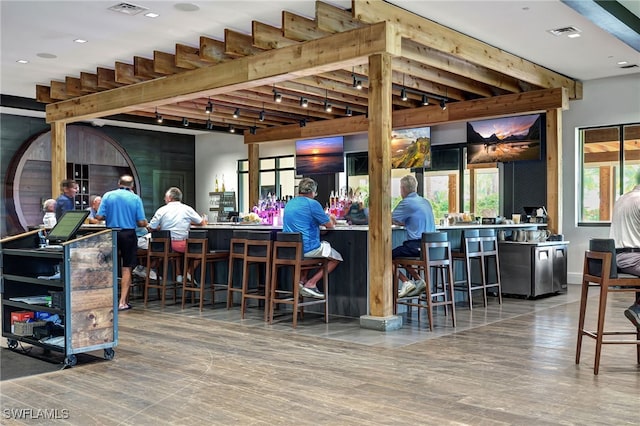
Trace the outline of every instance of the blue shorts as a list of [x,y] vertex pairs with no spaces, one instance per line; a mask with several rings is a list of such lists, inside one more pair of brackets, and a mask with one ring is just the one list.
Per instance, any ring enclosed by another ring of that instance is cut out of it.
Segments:
[[421,249],[421,240],[408,240],[403,242],[403,245],[397,247],[392,250],[392,259],[400,257],[421,257],[420,247]]

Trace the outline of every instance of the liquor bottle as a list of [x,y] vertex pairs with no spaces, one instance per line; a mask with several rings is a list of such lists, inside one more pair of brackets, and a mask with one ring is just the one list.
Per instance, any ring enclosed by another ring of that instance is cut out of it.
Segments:
[[219,192],[219,185],[218,176],[216,173],[215,180],[214,192]]
[[221,191],[224,192],[226,191],[225,186],[224,178],[224,174],[222,174],[221,183]]

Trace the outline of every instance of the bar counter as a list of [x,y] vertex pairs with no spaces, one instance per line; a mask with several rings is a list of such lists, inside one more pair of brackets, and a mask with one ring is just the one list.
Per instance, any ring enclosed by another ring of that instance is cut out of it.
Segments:
[[[351,317],[358,317],[368,314],[368,287],[369,279],[368,256],[368,225],[339,225],[332,229],[322,229],[320,238],[327,241],[342,255],[344,260],[330,275],[329,308],[330,314]],[[268,231],[275,233],[281,231],[282,227],[256,224],[228,223],[217,223],[199,227],[193,229],[208,229],[209,249],[228,249],[233,230],[245,230]],[[439,231],[447,232],[453,249],[459,249],[462,231],[466,229],[504,229],[509,231],[545,228],[547,224],[541,223],[499,224],[484,225],[467,223],[454,225],[437,227]],[[404,227],[392,225],[392,248],[401,245],[406,238]]]

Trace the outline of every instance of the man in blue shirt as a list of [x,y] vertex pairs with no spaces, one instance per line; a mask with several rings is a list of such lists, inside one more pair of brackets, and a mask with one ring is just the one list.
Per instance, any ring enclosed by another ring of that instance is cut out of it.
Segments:
[[65,211],[75,210],[75,203],[74,199],[79,189],[78,184],[74,180],[66,179],[61,182],[61,189],[63,193],[56,199],[56,218],[58,221]]
[[[298,196],[288,201],[284,209],[283,226],[283,232],[297,232],[302,233],[304,257],[328,258],[328,273],[332,272],[343,259],[340,253],[333,249],[328,242],[320,240],[320,225],[324,226],[329,229],[334,228],[336,223],[335,215],[327,215],[319,202],[314,199],[317,192],[317,183],[312,179],[303,177],[298,186]],[[322,277],[323,273],[320,269],[311,278],[307,279],[305,270],[301,273],[300,294],[305,297],[324,298],[324,294],[317,289],[317,283]]]
[[144,212],[141,198],[133,192],[134,180],[132,176],[124,175],[119,179],[119,188],[108,192],[103,195],[96,217],[99,220],[106,220],[106,226],[110,228],[119,228],[117,235],[117,242],[121,263],[121,283],[122,287],[119,304],[119,310],[126,310],[132,308],[128,303],[129,290],[131,282],[131,270],[137,263],[137,238],[135,230],[137,226],[144,227],[148,225]]
[[[392,258],[401,257],[420,257],[420,250],[422,233],[429,232],[435,232],[435,221],[432,208],[430,202],[416,193],[417,187],[417,179],[412,175],[406,175],[401,180],[401,193],[402,199],[392,213],[392,223],[404,226],[407,233],[407,240],[400,246],[393,249],[392,254]],[[424,291],[426,284],[414,270],[407,270],[414,277],[414,281],[409,279],[403,274],[400,274],[401,283],[398,290],[398,297],[413,296],[418,295]]]

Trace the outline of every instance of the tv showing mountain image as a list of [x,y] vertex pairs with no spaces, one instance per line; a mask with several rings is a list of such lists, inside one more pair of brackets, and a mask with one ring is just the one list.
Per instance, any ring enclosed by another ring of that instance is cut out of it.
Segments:
[[540,160],[541,156],[542,130],[542,114],[534,114],[470,122],[467,123],[467,163],[471,164],[531,160]]
[[341,136],[337,137],[322,138],[296,141],[296,155],[295,159],[296,167],[296,174],[303,176],[318,174],[336,173],[344,171],[344,138]]
[[392,168],[429,168],[431,164],[431,150],[430,127],[409,129],[393,130],[391,144],[392,156],[391,160]]

